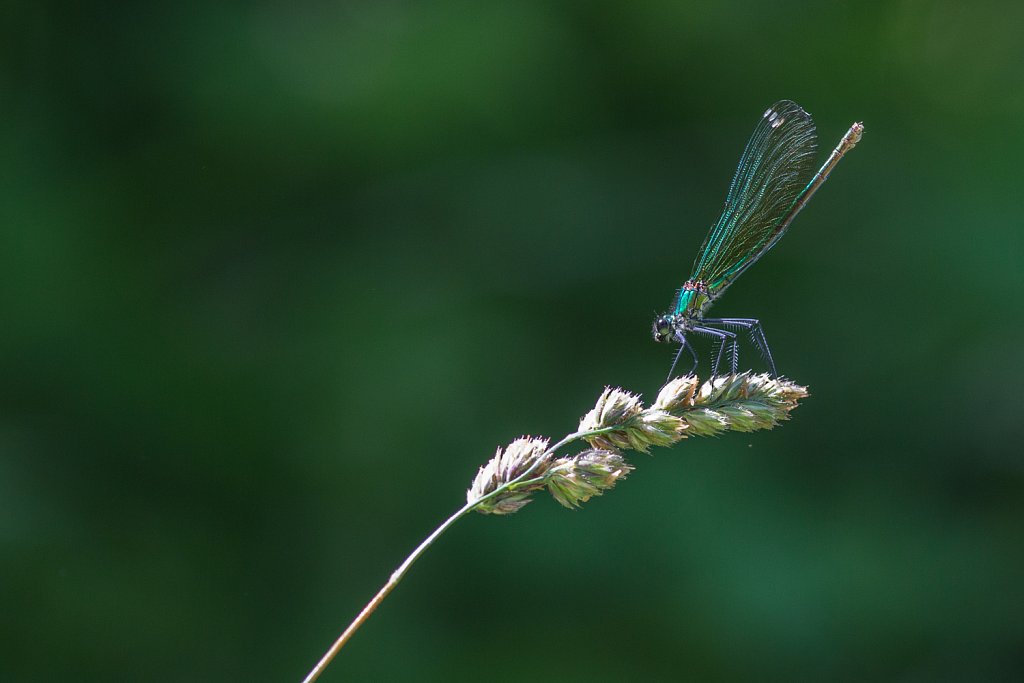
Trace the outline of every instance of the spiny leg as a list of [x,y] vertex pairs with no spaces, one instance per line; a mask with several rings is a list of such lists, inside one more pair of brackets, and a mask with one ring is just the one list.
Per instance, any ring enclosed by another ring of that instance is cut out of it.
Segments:
[[758,349],[761,357],[771,368],[774,375],[774,363],[765,338],[757,320],[753,319],[725,318],[715,318],[711,319],[705,319],[705,322],[714,325],[720,325],[726,328],[743,329],[749,332],[751,340]]
[[714,366],[712,369],[712,376],[716,376],[721,365],[722,355],[728,343],[730,349],[730,356],[732,360],[731,367],[731,372],[735,373],[738,360],[738,343],[737,336],[733,333],[726,330],[718,330],[728,336],[722,338],[719,343]]
[[771,355],[771,351],[768,347],[768,342],[765,338],[765,333],[761,326],[761,322],[756,318],[750,317],[716,317],[707,319],[705,322],[730,327],[743,329],[751,333],[751,339],[757,346],[762,358],[771,365],[774,365]]
[[679,349],[675,356],[670,368],[666,381],[672,380],[674,369],[684,349],[688,350],[694,361],[689,374],[693,374],[696,369],[698,362],[698,358],[695,351],[686,339],[684,335],[678,334],[675,339],[680,345]]
[[732,375],[737,372],[739,352],[739,346],[738,337],[734,334],[726,330],[718,330],[731,336],[727,339],[722,339],[718,342],[716,362],[716,366],[720,365],[721,359],[723,352],[727,353],[730,363],[730,368]]
[[[720,363],[722,354],[726,344],[731,342],[734,346],[736,342],[736,337],[735,333],[725,330],[719,330],[708,327],[694,327],[693,331],[718,340],[717,351],[711,369],[711,376],[714,377],[717,373]],[[734,350],[734,354],[738,361],[738,355]]]
[[757,347],[760,353],[762,358],[768,365],[772,376],[778,377],[778,373],[769,347],[766,340],[761,324],[758,319],[738,318],[711,318],[709,319],[704,319],[704,323],[717,324],[727,327],[733,327],[747,330],[750,334],[751,339]]
[[684,339],[683,344],[690,354],[693,360],[690,370],[688,374],[695,375],[699,360],[696,352],[692,346],[688,341]]

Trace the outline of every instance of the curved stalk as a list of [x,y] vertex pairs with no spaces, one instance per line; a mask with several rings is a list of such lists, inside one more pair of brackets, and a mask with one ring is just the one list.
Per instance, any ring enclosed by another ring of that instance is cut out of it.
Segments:
[[[459,519],[485,502],[507,490],[523,483],[545,459],[540,457],[533,465],[519,476],[497,488],[486,496],[465,505],[449,517],[418,545],[406,558],[392,574],[387,582],[334,642],[304,679],[302,683],[312,683],[318,679],[321,674],[347,642],[398,584],[414,563],[433,543]],[[573,432],[546,450],[545,455],[551,454],[560,448],[579,439],[608,431],[608,428],[583,432]]]

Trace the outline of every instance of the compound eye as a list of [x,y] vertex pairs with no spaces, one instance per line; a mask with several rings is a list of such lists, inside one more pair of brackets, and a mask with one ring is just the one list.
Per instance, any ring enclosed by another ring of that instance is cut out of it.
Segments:
[[661,315],[655,322],[654,329],[655,327],[655,333],[658,339],[664,341],[670,336],[672,327],[667,317]]

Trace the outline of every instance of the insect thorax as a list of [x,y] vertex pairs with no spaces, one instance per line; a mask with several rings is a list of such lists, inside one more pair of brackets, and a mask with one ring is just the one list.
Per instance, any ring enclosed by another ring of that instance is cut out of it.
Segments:
[[686,281],[675,297],[672,309],[655,320],[652,329],[654,340],[661,342],[677,342],[702,318],[704,310],[709,306],[712,301],[709,290],[704,281]]
[[687,280],[679,290],[676,297],[673,309],[674,316],[679,319],[698,319],[702,317],[704,311],[712,301],[707,284],[701,280]]

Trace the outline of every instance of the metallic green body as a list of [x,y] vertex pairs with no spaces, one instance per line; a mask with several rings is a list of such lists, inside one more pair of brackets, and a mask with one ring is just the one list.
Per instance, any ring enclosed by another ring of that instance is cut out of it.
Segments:
[[673,310],[675,316],[681,316],[693,319],[699,319],[703,317],[703,312],[713,302],[707,292],[692,286],[692,282],[688,282],[679,290]]
[[694,263],[691,275],[677,293],[670,312],[657,318],[651,328],[657,341],[681,344],[681,349],[687,347],[687,333],[694,332],[718,339],[719,345],[713,371],[726,344],[730,344],[733,371],[737,362],[736,329],[748,330],[774,372],[774,365],[758,320],[751,318],[704,319],[704,312],[742,273],[775,245],[845,153],[857,144],[863,131],[862,123],[853,124],[821,168],[814,171],[817,137],[814,123],[809,114],[793,101],[781,100],[764,112],[745,148],[727,194],[722,214],[709,231]]

